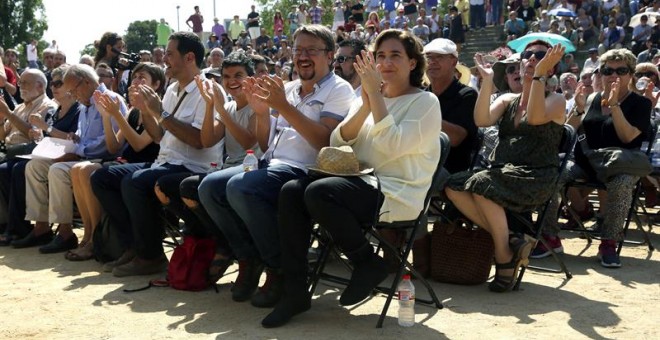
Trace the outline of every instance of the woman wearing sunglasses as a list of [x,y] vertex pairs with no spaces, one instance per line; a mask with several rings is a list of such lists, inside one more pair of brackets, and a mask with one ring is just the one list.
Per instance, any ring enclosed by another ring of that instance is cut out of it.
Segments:
[[558,175],[558,159],[557,150],[563,134],[563,125],[565,118],[565,100],[560,94],[545,92],[546,78],[552,75],[564,52],[564,48],[558,45],[554,47],[543,41],[537,40],[527,45],[521,55],[520,72],[522,76],[522,94],[511,93],[500,96],[491,104],[489,99],[493,89],[493,69],[488,66],[481,54],[475,54],[475,62],[483,80],[474,112],[475,122],[480,128],[499,124],[499,143],[490,155],[491,169],[474,172],[468,171],[454,174],[450,177],[446,193],[455,206],[468,218],[491,234],[494,243],[496,270],[495,278],[489,283],[489,289],[494,292],[506,292],[514,287],[520,266],[526,266],[534,241],[518,235],[510,236],[506,214],[506,210],[521,212],[529,211],[547,201],[553,193],[553,185]]
[[[3,184],[4,188],[1,192],[9,206],[7,228],[4,234],[0,236],[0,246],[7,246],[11,244],[12,240],[21,239],[31,231],[30,222],[25,220],[26,203],[25,194],[25,166],[29,160],[14,159],[7,161],[7,172],[0,172],[1,181],[8,181]],[[76,99],[64,90],[62,79],[69,65],[65,64],[56,68],[52,72],[50,85],[54,99],[60,104],[53,115],[49,115],[44,118],[39,114],[34,114],[28,117],[30,124],[43,131],[46,136],[66,139],[68,134],[77,130],[79,104]],[[36,133],[30,130],[30,134]]]
[[[580,88],[575,98],[575,104],[569,123],[575,127],[582,126],[589,149],[615,147],[639,150],[649,130],[650,125],[651,101],[643,96],[630,90],[629,85],[633,79],[636,57],[627,49],[613,49],[600,56],[600,73],[602,77],[602,90],[587,97]],[[607,196],[601,203],[600,215],[602,222],[600,223],[601,239],[598,255],[602,266],[608,268],[617,268],[622,265],[616,250],[617,242],[621,240],[623,227],[632,199],[632,190],[638,178],[630,175],[622,174],[609,178],[605,184]],[[575,164],[569,164],[568,180],[583,179],[596,182],[596,174],[585,155],[582,146],[579,142],[575,148]],[[578,189],[570,188],[567,194],[573,209],[579,214],[587,209]]]

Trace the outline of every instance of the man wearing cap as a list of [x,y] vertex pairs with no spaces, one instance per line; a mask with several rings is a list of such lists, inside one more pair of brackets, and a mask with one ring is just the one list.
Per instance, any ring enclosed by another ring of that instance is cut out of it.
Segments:
[[424,47],[424,52],[428,62],[426,74],[430,81],[430,85],[427,90],[436,94],[440,102],[442,117],[442,130],[449,136],[451,147],[449,155],[444,167],[451,173],[469,169],[471,161],[471,152],[476,140],[477,132],[473,114],[478,92],[470,87],[460,83],[454,75],[458,60],[458,55],[456,44],[450,40],[442,38],[436,38]]
[[588,57],[585,61],[583,67],[583,69],[595,69],[599,67],[600,65],[598,49],[594,47],[588,50]]
[[644,62],[651,62],[654,56],[658,54],[659,52],[658,48],[654,47],[654,41],[649,37],[645,42],[646,50],[641,51],[638,55],[637,58],[637,64]]

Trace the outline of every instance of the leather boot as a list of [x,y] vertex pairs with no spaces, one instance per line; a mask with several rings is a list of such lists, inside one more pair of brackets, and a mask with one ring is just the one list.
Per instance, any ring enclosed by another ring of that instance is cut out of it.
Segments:
[[350,259],[353,264],[353,271],[349,283],[340,298],[340,304],[346,306],[355,304],[369,297],[374,288],[387,277],[387,265],[384,259],[374,253],[373,248],[370,244],[365,242],[363,246],[353,251],[344,251],[345,255]]
[[232,299],[237,302],[242,302],[251,298],[258,286],[259,280],[264,267],[260,260],[256,259],[238,259],[239,271],[237,279],[231,289],[232,293]]
[[429,232],[422,237],[414,241],[412,250],[413,258],[413,266],[418,273],[424,278],[429,278],[431,270],[430,266],[431,248],[431,236]]
[[275,306],[282,296],[284,287],[284,282],[281,268],[272,268],[266,267],[266,280],[263,286],[259,288],[259,291],[252,297],[251,304],[256,307],[263,308],[271,308]]
[[[377,232],[386,241],[391,244],[399,250],[404,242],[405,233],[402,230],[388,229],[382,229]],[[383,257],[386,264],[388,273],[395,273],[398,269],[400,262],[395,254],[387,247],[383,246]]]

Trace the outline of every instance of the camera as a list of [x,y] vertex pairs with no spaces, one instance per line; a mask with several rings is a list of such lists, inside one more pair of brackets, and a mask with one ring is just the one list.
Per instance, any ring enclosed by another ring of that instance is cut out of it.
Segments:
[[120,70],[132,70],[139,62],[140,64],[141,59],[140,55],[136,53],[126,53],[119,50],[115,48],[111,49],[115,53],[119,54],[120,58],[116,61],[116,68]]

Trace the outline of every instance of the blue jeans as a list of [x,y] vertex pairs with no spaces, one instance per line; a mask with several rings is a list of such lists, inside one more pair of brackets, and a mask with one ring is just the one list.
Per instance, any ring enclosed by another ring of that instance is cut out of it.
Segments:
[[502,6],[502,0],[493,0],[491,3],[491,18],[493,25],[500,25]]
[[470,5],[470,13],[469,11],[470,19],[470,25],[472,29],[485,27],[485,10],[484,5]]
[[258,256],[268,267],[279,268],[281,254],[277,218],[277,204],[280,190],[283,185],[290,180],[305,176],[305,172],[301,169],[283,164],[277,164],[249,172],[243,172],[240,168],[236,170],[232,168],[211,174],[204,179],[200,185],[199,192],[201,202],[218,227],[222,230],[237,258],[248,258]]
[[121,192],[123,200],[128,210],[134,237],[134,246],[137,256],[146,260],[155,260],[162,256],[164,252],[162,244],[163,232],[163,224],[160,219],[160,213],[161,205],[155,195],[154,188],[157,181],[160,177],[171,174],[190,171],[185,166],[181,165],[174,165],[166,163],[157,167],[138,170],[123,178],[121,184]]

